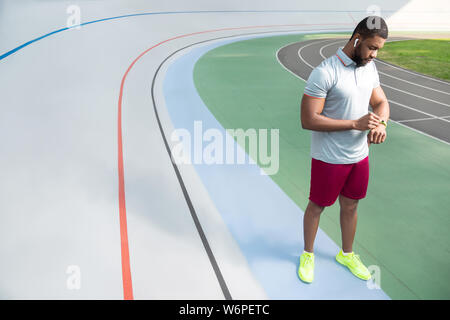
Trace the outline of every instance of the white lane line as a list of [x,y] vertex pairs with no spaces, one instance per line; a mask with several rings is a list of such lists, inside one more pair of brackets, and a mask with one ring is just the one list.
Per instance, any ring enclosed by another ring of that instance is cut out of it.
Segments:
[[[434,119],[440,119],[446,122],[449,122],[450,124],[450,120],[444,119],[442,117],[436,116],[432,114],[416,109],[411,107],[392,100],[388,99],[388,102],[399,105],[400,106],[417,112],[421,113],[430,117]],[[404,120],[399,120],[402,121],[406,121]]]
[[[395,79],[398,80],[414,85],[427,89],[432,90],[436,92],[448,95],[450,95],[450,93],[448,92],[443,91],[432,88],[422,85],[416,83],[403,79],[399,78],[383,72],[379,71],[377,71],[381,74]],[[379,62],[378,58],[377,61]]]
[[[432,119],[440,119],[443,121],[450,122],[449,120],[445,119],[442,117],[435,116],[435,115],[424,111],[415,109],[409,106],[403,104],[399,102],[396,102],[392,100],[388,99],[388,102],[391,103],[399,105],[401,107],[418,112],[423,114],[427,116]],[[407,120],[399,120],[396,122],[403,121],[409,121]]]
[[416,132],[424,135],[448,145],[450,146],[450,143],[446,141],[431,135],[419,130],[412,127],[408,126],[405,124],[401,123],[397,121],[391,120],[393,122],[399,125],[414,131]]
[[275,54],[276,57],[278,62],[283,68],[294,76],[301,79],[302,80],[306,82],[306,80],[302,78],[286,67],[285,66],[279,59],[279,51],[288,46],[292,44],[288,44],[288,45],[278,49],[276,53]]
[[301,52],[303,49],[314,44],[321,43],[327,41],[329,41],[329,39],[325,39],[327,40],[315,41],[317,42],[312,42],[301,47],[299,49],[297,53],[300,59],[306,64],[313,69],[316,68],[310,64],[302,57]]
[[412,96],[426,100],[431,102],[445,106],[450,107],[450,105],[442,102],[437,101],[432,99],[426,98],[425,97],[414,94],[407,91],[402,90],[388,85],[384,83],[381,83],[381,85],[389,88],[403,93],[408,94]]
[[339,40],[341,41],[336,41],[325,45],[320,48],[319,52],[323,59],[324,59],[328,58],[323,54],[323,49],[324,49],[329,46],[339,43],[344,42],[348,42],[348,40]]
[[[390,119],[389,121],[396,123],[404,127],[424,135],[433,139],[441,142],[450,146],[450,143],[446,141],[436,137],[414,128],[406,125],[394,120]],[[308,81],[304,79],[290,70],[286,67],[284,65],[279,59],[278,55],[279,51],[288,46],[292,44],[288,44],[288,45],[278,49],[275,55],[278,62],[283,68],[292,74],[296,77],[306,82]],[[418,112],[425,113],[421,111],[413,109],[413,108],[397,103],[399,105],[403,106],[407,108],[412,109]],[[308,65],[312,68],[314,68],[312,66],[305,62]],[[434,119],[437,116],[431,115]],[[392,103],[396,103],[392,101],[387,100]],[[304,62],[304,60],[300,55],[300,57]]]
[[346,41],[348,42],[348,40],[339,40],[341,41],[336,41],[325,45],[320,48],[319,52],[322,58],[324,59],[328,58],[323,54],[323,49],[329,46],[339,43]]
[[431,118],[426,118],[412,119],[404,120],[396,121],[400,123],[409,122],[421,121],[428,120],[435,120],[437,119],[446,121],[445,120],[443,117],[433,118],[429,117]]
[[[423,85],[412,82],[389,74],[378,70],[378,73],[395,79],[401,81],[423,88],[447,95],[450,95],[450,93],[433,88]],[[328,58],[323,54],[323,49],[329,46],[339,43],[343,42],[343,40],[341,40],[322,46],[319,51],[319,52],[323,59],[324,59]],[[386,42],[392,42],[401,41],[403,40],[391,40]],[[376,59],[376,61],[380,62],[380,60]]]

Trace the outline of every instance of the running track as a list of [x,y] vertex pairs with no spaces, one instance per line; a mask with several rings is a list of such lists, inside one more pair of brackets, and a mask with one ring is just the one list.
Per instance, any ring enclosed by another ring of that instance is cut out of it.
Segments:
[[[108,139],[121,133],[120,117],[124,116],[125,165],[128,217],[134,292],[137,298],[189,297],[194,298],[223,298],[224,294],[215,278],[202,244],[189,217],[189,211],[156,126],[148,127],[148,123],[156,124],[157,120],[142,102],[148,95],[146,81],[159,64],[141,58],[138,70],[133,69],[124,85],[129,63],[153,44],[167,44],[171,38],[176,48],[210,38],[193,26],[184,32],[197,38],[184,41],[178,32],[171,30],[151,40],[144,38],[154,25],[153,21],[127,19],[127,33],[113,20],[154,14],[137,14],[86,22],[83,26],[96,23],[95,27],[77,32],[63,28],[34,39],[1,55],[2,74],[11,75],[2,79],[3,114],[2,134],[10,138],[2,142],[2,166],[6,168],[3,188],[2,215],[2,279],[1,290],[3,298],[109,298],[134,297],[126,293],[127,281],[122,282],[123,269],[119,268],[119,242],[125,251],[124,239],[118,241],[117,207],[124,208],[124,202],[110,206],[110,198],[117,198],[117,176],[111,173],[117,170],[117,139]],[[235,297],[263,296],[255,283],[245,278],[245,271],[236,277],[236,270],[222,258],[232,245],[227,233],[219,228],[219,237],[208,235],[215,254],[222,260],[222,272],[235,275],[228,283]],[[330,26],[349,28],[354,24],[339,18],[335,23],[321,23],[255,26],[250,28],[269,31],[286,31],[293,28],[305,30],[334,30]],[[80,265],[83,277],[82,291],[68,291],[65,285],[67,278],[66,269],[70,264]],[[117,122],[117,110],[110,106],[117,105],[118,90],[125,90],[126,109],[119,117],[118,133],[107,124]],[[160,61],[175,48],[167,46],[164,50],[153,50],[152,60]],[[239,33],[233,26],[216,31],[215,37]],[[79,34],[84,34],[83,45],[92,49],[87,53],[82,47],[73,49],[73,42],[80,41]],[[116,34],[113,41],[103,37],[105,31]],[[190,18],[173,20],[190,27]],[[228,247],[221,251],[218,243],[225,238]],[[66,61],[84,61],[75,69]],[[144,43],[140,45],[130,39],[130,32]],[[235,25],[248,25],[246,18]],[[168,22],[154,15],[158,23]],[[179,261],[191,262],[179,268]],[[185,12],[194,16],[201,12]],[[250,291],[242,290],[248,284]]]

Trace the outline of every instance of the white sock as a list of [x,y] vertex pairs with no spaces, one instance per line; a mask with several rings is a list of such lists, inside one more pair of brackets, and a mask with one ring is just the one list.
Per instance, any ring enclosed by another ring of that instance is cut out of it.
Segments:
[[346,256],[349,254],[353,253],[353,251],[351,252],[346,253],[342,250],[343,255]]
[[308,252],[304,250],[303,253],[313,254],[313,252]]

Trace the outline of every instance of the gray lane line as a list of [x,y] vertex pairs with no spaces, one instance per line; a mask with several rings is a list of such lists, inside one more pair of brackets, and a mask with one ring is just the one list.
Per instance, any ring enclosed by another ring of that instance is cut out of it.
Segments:
[[[305,72],[304,67],[302,70],[298,64],[299,63],[294,64],[286,57],[292,57],[292,54],[289,53],[289,51],[294,50],[298,52],[298,50],[295,50],[297,46],[300,46],[304,43],[298,43],[296,44],[290,44],[279,49],[276,54],[278,62],[287,70],[295,76],[301,79],[306,82],[307,77],[310,72]],[[414,128],[405,124],[400,123],[395,120],[390,120],[402,126],[441,142],[450,145],[450,135],[443,133],[438,136],[444,136],[448,141],[442,139],[437,136],[429,134],[424,131]],[[413,112],[416,112],[424,114],[429,115],[434,118],[438,118],[437,116],[428,114],[426,112],[422,111],[397,103],[390,101],[392,103],[398,105],[407,109],[414,110]],[[430,128],[426,131],[436,131]],[[312,68],[310,64],[306,62],[305,64],[310,66]],[[303,56],[300,60],[304,61]],[[437,120],[442,120],[441,118]]]
[[161,68],[165,62],[178,52],[195,45],[199,44],[210,40],[205,40],[184,47],[173,52],[162,61],[158,67],[153,77],[151,88],[151,96],[153,105],[153,109],[156,117],[158,126],[166,149],[182,191],[196,228],[215,274],[226,300],[232,300],[232,298],[223,276],[218,265],[202,227],[182,177],[177,166],[176,162],[172,159],[170,147],[167,141],[166,135],[161,123],[155,101],[154,92],[155,80]]

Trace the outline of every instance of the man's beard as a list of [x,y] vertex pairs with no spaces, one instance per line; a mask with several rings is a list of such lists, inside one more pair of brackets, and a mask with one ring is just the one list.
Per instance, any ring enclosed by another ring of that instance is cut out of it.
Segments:
[[360,54],[360,48],[359,46],[354,50],[354,54],[352,60],[356,63],[356,67],[361,67],[365,65],[367,65],[366,64],[365,60],[363,60]]

